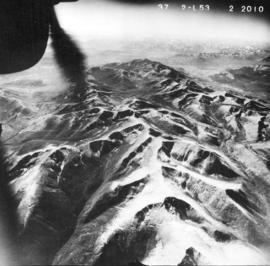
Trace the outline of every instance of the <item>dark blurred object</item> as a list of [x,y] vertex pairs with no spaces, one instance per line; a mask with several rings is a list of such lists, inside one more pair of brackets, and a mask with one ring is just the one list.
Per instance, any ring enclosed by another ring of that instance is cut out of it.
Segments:
[[63,75],[69,83],[69,91],[71,94],[70,96],[75,100],[80,100],[84,99],[85,94],[87,86],[86,79],[86,69],[85,56],[79,47],[76,43],[64,30],[60,25],[57,18],[54,8],[53,7],[51,17],[51,25],[50,34],[52,41],[52,46],[54,53],[55,58],[57,63],[60,68]]
[[53,3],[53,4],[57,4],[61,2],[75,2],[79,0],[54,0]]
[[29,68],[39,61],[43,55],[47,44],[49,29],[49,18],[50,0],[44,0],[40,1],[34,0],[1,0],[0,5],[0,73],[3,74],[15,72]]
[[16,210],[16,204],[15,200],[12,195],[8,182],[9,178],[8,177],[7,163],[5,157],[5,149],[0,137],[0,236],[1,234],[0,243],[1,252],[0,255],[0,261],[1,265],[5,265],[10,266],[20,265],[19,260],[19,246],[17,245],[18,221]]
[[56,0],[1,0],[0,3],[0,74],[12,73],[30,68],[40,60],[44,53],[46,48],[49,34],[49,27],[51,10],[53,5],[62,2],[73,2],[78,0],[66,0],[62,1]]

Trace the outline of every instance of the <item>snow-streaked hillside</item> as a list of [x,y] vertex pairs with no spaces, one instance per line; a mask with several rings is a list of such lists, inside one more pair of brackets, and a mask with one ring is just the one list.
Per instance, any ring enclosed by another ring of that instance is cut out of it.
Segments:
[[89,69],[87,84],[83,97],[74,99],[68,95],[56,98],[57,104],[40,115],[32,115],[34,111],[17,102],[9,103],[10,113],[15,107],[18,113],[27,112],[27,122],[20,120],[25,127],[20,126],[20,132],[8,141],[10,185],[16,198],[21,225],[20,239],[26,263],[44,262],[59,265],[127,265],[132,262],[150,265],[237,265],[269,264],[270,224],[270,140],[268,127],[262,140],[258,141],[259,130],[258,123],[265,116],[265,125],[270,123],[270,103],[252,97],[205,87],[198,84],[185,73],[151,60],[140,59],[124,63],[115,63]]

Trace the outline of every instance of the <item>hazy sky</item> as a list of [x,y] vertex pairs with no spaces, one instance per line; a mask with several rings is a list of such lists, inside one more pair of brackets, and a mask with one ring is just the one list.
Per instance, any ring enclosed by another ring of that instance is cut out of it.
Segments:
[[269,25],[258,19],[251,19],[247,17],[240,17],[209,13],[199,14],[199,12],[193,12],[184,13],[179,10],[173,9],[169,11],[160,10],[156,4],[139,6],[121,4],[104,0],[82,0],[75,3],[62,3],[57,6],[57,11],[62,27],[72,34],[85,38],[101,37],[116,38],[137,38],[152,37],[156,39],[169,37],[172,38],[187,38],[203,40],[210,39],[217,39],[223,41],[237,41],[241,40],[252,41],[270,41],[270,29]]

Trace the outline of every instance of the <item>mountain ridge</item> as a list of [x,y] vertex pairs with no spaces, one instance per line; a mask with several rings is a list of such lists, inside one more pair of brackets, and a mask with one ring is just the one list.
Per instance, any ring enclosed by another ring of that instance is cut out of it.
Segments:
[[[265,116],[265,126],[270,122],[270,104],[252,97],[248,97],[231,92],[218,91],[199,85],[183,72],[147,59],[138,59],[130,62],[108,64],[88,70],[87,87],[82,98],[78,95],[74,101],[72,93],[67,95],[62,103],[52,112],[38,118],[11,140],[10,152],[15,152],[9,159],[10,185],[14,192],[21,220],[20,240],[23,244],[26,263],[34,263],[40,261],[57,265],[77,264],[98,265],[126,265],[136,261],[146,265],[159,263],[177,265],[191,260],[195,264],[248,264],[265,263],[268,258],[259,249],[270,244],[269,210],[270,202],[269,170],[270,146],[268,127],[262,134],[258,123]],[[248,253],[245,258],[240,254],[231,254],[235,248]]]

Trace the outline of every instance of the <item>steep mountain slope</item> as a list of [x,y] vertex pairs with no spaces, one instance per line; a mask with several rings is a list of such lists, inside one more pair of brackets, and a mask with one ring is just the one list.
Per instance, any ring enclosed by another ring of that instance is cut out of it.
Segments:
[[23,247],[23,256],[27,263],[52,263],[58,265],[82,264],[93,265],[127,265],[133,262],[153,265],[266,264],[270,259],[267,255],[270,241],[270,162],[269,130],[266,126],[270,120],[270,104],[257,99],[232,93],[216,91],[200,86],[183,73],[162,64],[145,59],[96,67],[89,70],[86,92],[80,102],[67,95],[62,103],[55,111],[37,118],[11,140],[9,163],[10,183],[17,201],[21,224],[20,240]]

